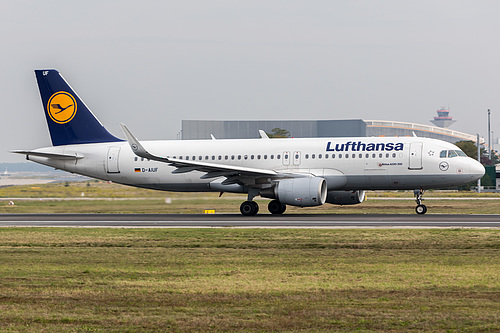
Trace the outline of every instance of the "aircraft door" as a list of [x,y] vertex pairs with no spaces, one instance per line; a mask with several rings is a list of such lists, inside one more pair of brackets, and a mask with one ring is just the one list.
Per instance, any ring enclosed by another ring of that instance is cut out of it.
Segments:
[[423,143],[419,142],[414,142],[410,144],[409,161],[409,169],[414,170],[419,170],[423,168],[422,161],[422,153]]
[[300,151],[295,151],[293,154],[293,165],[297,165],[296,166],[300,165],[301,158],[301,154]]
[[119,159],[120,147],[110,147],[108,150],[107,161],[106,166],[107,164],[107,173],[120,173],[119,166]]
[[286,152],[283,152],[283,157],[282,162],[283,160],[283,165],[288,166],[290,163],[290,153],[288,151],[284,151]]

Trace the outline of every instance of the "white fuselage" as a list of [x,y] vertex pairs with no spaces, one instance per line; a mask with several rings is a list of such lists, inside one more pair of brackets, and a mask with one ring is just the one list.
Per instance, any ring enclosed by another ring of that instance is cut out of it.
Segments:
[[[466,156],[443,157],[443,151],[458,150],[455,145],[439,140],[416,137],[355,137],[349,138],[265,139],[227,140],[207,140],[143,141],[143,146],[150,152],[160,156],[207,163],[271,170],[278,172],[281,176],[288,174],[300,174],[311,175],[326,178],[328,190],[427,189],[461,185],[478,179],[484,174],[484,168],[476,161]],[[127,142],[119,142],[72,145],[41,148],[34,151],[68,155],[75,154],[82,157],[78,159],[58,159],[29,155],[30,160],[74,173],[124,184],[154,189],[172,191],[221,191],[220,187],[210,184],[221,183],[217,177],[203,179],[204,172],[196,171],[173,173],[176,168],[166,163],[149,160],[136,156]],[[245,192],[241,189],[228,187],[226,192]]]

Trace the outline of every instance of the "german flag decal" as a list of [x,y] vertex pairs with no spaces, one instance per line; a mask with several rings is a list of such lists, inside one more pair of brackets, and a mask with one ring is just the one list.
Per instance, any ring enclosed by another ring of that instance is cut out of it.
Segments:
[[133,169],[136,171],[134,172],[141,172],[141,170],[142,169],[138,168]]

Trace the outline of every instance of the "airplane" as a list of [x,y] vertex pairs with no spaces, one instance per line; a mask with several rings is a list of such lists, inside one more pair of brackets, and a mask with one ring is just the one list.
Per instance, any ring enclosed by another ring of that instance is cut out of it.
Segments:
[[457,146],[441,140],[419,137],[270,138],[261,130],[259,139],[230,139],[218,140],[213,136],[208,140],[185,140],[139,141],[125,125],[121,124],[126,140],[121,139],[109,133],[57,70],[53,69],[34,70],[53,146],[29,150],[19,150],[11,152],[25,155],[28,160],[70,172],[90,177],[143,188],[168,191],[246,193],[248,198],[239,206],[242,215],[251,216],[258,214],[259,206],[253,199],[258,196],[271,199],[267,207],[271,214],[283,214],[287,206],[310,207],[326,204],[349,205],[364,202],[366,190],[414,190],[417,205],[415,209],[417,214],[425,214],[428,208],[422,204],[424,190],[462,185],[480,179],[485,173],[484,167],[477,161],[466,156]]

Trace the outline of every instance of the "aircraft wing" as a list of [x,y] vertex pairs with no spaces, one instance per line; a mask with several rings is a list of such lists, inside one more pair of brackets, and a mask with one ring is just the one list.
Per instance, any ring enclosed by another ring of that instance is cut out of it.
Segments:
[[177,168],[173,173],[182,173],[194,171],[206,172],[201,178],[204,179],[220,177],[224,177],[228,178],[221,184],[246,183],[243,179],[249,177],[254,179],[262,177],[277,176],[278,172],[271,170],[236,166],[196,161],[192,161],[159,156],[152,154],[145,149],[142,145],[128,129],[124,124],[121,124],[122,129],[132,150],[137,156],[161,162],[167,163]]

